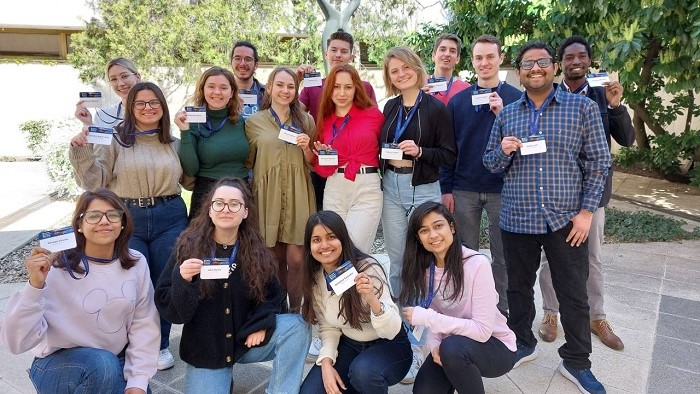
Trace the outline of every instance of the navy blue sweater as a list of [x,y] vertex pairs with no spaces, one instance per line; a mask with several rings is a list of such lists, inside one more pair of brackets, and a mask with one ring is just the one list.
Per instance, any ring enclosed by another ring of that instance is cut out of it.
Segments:
[[[448,102],[448,110],[452,116],[453,125],[457,150],[457,159],[454,166],[442,166],[440,170],[440,184],[442,194],[452,193],[452,189],[484,193],[500,193],[503,185],[503,174],[493,174],[484,167],[482,159],[496,116],[492,111],[488,110],[488,105],[482,105],[478,113],[472,105],[472,92],[479,87],[475,84],[457,94]],[[504,82],[500,86],[498,93],[502,100],[504,107],[522,97],[522,92],[516,88]]]

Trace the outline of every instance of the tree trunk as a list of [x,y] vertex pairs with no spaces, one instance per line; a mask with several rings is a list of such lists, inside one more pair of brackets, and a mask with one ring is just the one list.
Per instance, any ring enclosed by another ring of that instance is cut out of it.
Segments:
[[684,133],[686,133],[690,131],[695,107],[695,98],[694,93],[692,89],[689,89],[688,92],[689,99],[689,103],[687,109],[687,114],[684,129]]
[[[637,142],[640,149],[649,149],[649,145],[646,133],[645,124],[652,132],[657,135],[666,133],[666,130],[655,121],[650,115],[646,107],[646,99],[640,102],[634,103],[630,103],[630,108],[634,109],[634,118],[633,125],[635,129]],[[649,87],[651,83],[653,67],[661,49],[661,41],[653,35],[649,40],[644,59],[643,67],[640,74],[640,86]]]
[[638,149],[642,149],[649,150],[650,148],[649,142],[647,137],[645,124],[638,114],[635,110],[633,118],[633,124],[635,131],[636,135],[635,139],[638,147]]

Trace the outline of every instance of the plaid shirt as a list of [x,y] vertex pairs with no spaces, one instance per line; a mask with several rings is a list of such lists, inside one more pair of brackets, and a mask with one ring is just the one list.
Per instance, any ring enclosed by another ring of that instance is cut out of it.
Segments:
[[555,93],[549,105],[541,113],[539,121],[539,137],[545,139],[547,152],[523,156],[519,150],[507,156],[501,148],[501,140],[507,136],[514,136],[524,141],[529,138],[530,105],[526,93],[517,101],[505,107],[496,118],[483,159],[484,166],[493,173],[505,172],[500,223],[502,229],[510,232],[528,234],[541,234],[562,229],[582,208],[595,213],[601,197],[610,162],[610,155],[603,127],[596,103],[586,97],[565,92],[554,85]]

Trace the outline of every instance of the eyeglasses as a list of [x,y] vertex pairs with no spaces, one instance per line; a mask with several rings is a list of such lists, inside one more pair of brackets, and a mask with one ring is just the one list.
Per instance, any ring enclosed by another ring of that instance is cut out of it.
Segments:
[[238,201],[233,201],[229,203],[219,200],[214,200],[211,204],[211,209],[217,212],[222,212],[226,206],[230,212],[235,213],[240,211],[244,204]]
[[116,84],[120,81],[125,82],[130,78],[136,74],[133,73],[123,73],[116,77],[110,77],[109,80],[110,84]]
[[552,63],[552,58],[541,58],[536,60],[532,60],[522,61],[519,66],[521,69],[528,70],[532,69],[534,67],[535,63],[541,68],[545,68],[549,67]]
[[238,56],[234,56],[232,60],[235,63],[246,63],[250,64],[254,63],[255,59],[253,57],[245,56],[247,57]]
[[153,109],[157,109],[161,107],[161,102],[158,100],[153,100],[149,101],[134,101],[133,106],[135,108],[141,110],[145,109],[147,104]]
[[80,215],[80,216],[86,223],[91,224],[97,224],[101,221],[103,216],[107,218],[110,223],[120,223],[125,211],[113,209],[105,212],[97,211],[88,211]]

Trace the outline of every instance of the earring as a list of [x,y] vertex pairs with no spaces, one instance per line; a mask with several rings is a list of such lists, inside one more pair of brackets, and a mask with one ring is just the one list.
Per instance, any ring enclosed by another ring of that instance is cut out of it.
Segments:
[[124,229],[124,226],[121,226],[121,229]]
[[82,229],[78,229],[78,232],[82,233]]

